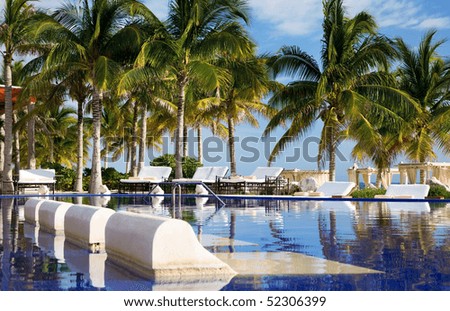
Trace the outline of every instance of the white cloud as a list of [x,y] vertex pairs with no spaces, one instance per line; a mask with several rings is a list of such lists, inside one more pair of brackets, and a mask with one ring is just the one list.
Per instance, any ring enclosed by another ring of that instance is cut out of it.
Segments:
[[168,1],[166,0],[147,0],[142,2],[147,5],[147,6],[159,19],[163,20],[167,18],[168,10]]
[[[273,32],[277,32],[282,35],[310,35],[316,33],[321,28],[322,16],[322,1],[318,0],[249,0],[249,4],[253,11],[254,17],[267,25]],[[416,0],[345,0],[344,5],[351,16],[362,11],[366,11],[374,16],[380,27],[394,27],[406,29],[450,28],[450,17],[444,17],[441,12],[431,13],[425,10],[429,8],[423,6],[420,1]]]
[[417,26],[417,28],[422,29],[428,29],[435,28],[437,29],[442,28],[446,28],[446,29],[450,28],[450,18],[446,17],[442,17],[440,18],[428,18],[421,21]]
[[354,14],[360,11],[365,10],[374,16],[381,27],[392,27],[416,29],[443,28],[450,28],[450,18],[440,16],[441,12],[434,13],[427,12],[427,8],[416,1],[402,0],[347,0],[344,2],[348,5],[350,14]]
[[65,1],[57,0],[44,0],[46,1],[40,0],[42,1],[30,2],[31,3],[39,7],[46,9],[53,9],[61,7],[64,3],[66,3]]
[[285,0],[281,1],[267,0],[249,0],[249,4],[253,11],[254,17],[268,25],[272,25],[275,32],[280,32],[287,35],[306,35],[315,32],[321,24],[322,14],[322,8],[321,1],[313,0]]

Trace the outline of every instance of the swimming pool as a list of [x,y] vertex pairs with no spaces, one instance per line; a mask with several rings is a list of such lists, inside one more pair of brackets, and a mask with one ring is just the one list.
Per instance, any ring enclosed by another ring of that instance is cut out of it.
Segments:
[[[284,200],[226,199],[226,206],[222,208],[215,202],[203,202],[205,198],[186,198],[180,209],[172,207],[170,200],[166,199],[157,207],[152,207],[141,197],[119,197],[105,203],[112,209],[181,218],[190,223],[204,247],[232,266],[239,274],[230,279],[203,280],[186,282],[170,282],[140,278],[107,261],[107,254],[102,253],[92,254],[65,241],[63,236],[51,235],[23,221],[21,209],[25,199],[2,199],[0,229],[1,278],[2,290],[222,290],[401,290],[450,290],[450,210],[445,203],[408,202],[318,201]],[[68,201],[76,199],[60,198]]]

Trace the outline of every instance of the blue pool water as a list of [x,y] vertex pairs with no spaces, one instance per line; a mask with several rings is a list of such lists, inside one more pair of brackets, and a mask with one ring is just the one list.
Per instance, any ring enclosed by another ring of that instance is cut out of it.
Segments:
[[225,207],[221,208],[214,202],[208,202],[200,208],[194,198],[186,199],[180,209],[171,207],[170,201],[164,201],[160,207],[152,207],[139,197],[115,198],[105,204],[110,208],[135,212],[181,218],[189,222],[200,239],[209,236],[224,238],[231,243],[204,245],[212,253],[273,252],[289,252],[375,270],[380,273],[360,274],[305,273],[300,275],[238,275],[231,279],[218,282],[193,284],[173,284],[149,280],[133,275],[110,263],[104,254],[94,254],[65,242],[63,237],[48,234],[23,221],[22,211],[23,199],[1,199],[0,244],[1,270],[0,277],[2,290],[182,290],[187,288],[201,290],[398,290],[450,290],[450,208],[444,203],[419,203],[324,201],[240,200],[227,200]]

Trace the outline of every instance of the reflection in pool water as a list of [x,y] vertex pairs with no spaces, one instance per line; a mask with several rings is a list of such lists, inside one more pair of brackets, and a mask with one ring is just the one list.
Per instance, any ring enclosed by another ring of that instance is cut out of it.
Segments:
[[[225,209],[201,200],[187,199],[181,210],[170,208],[170,202],[163,202],[157,207],[150,206],[140,198],[128,198],[114,198],[108,203],[109,207],[119,210],[181,218],[189,222],[205,247],[213,253],[227,253],[218,255],[232,265],[241,264],[234,269],[242,272],[231,279],[224,279],[177,282],[144,279],[130,274],[109,262],[105,253],[92,254],[68,243],[62,235],[53,235],[25,222],[22,215],[23,200],[1,199],[0,244],[2,290],[352,290],[450,290],[450,208],[444,203],[406,202],[290,201],[264,200],[228,200]],[[248,265],[249,259],[254,265]]]

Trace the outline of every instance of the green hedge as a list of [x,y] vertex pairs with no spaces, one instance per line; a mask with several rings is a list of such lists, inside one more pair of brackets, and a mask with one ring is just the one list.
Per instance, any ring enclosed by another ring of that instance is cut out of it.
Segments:
[[56,181],[56,189],[59,191],[71,191],[74,189],[74,185],[76,180],[76,171],[72,169],[66,167],[58,163],[54,163],[46,162],[41,164],[42,169],[54,169],[57,176]]
[[375,195],[382,195],[386,193],[386,191],[385,189],[373,188],[365,188],[363,189],[354,191],[351,195],[354,198],[374,198]]
[[[182,162],[183,178],[192,178],[197,168],[203,166],[197,159],[190,157],[183,157]],[[154,159],[151,163],[152,166],[168,166],[172,168],[172,172],[171,173],[170,178],[175,178],[175,169],[176,165],[175,156],[172,154],[166,154]]]
[[431,197],[442,197],[446,199],[449,199],[450,197],[450,192],[446,190],[447,189],[443,186],[437,185],[432,185],[431,184],[430,189],[428,196]]
[[[120,179],[125,179],[129,177],[129,175],[118,171],[114,168],[111,167],[107,168],[103,168],[101,169],[102,175],[102,180],[103,184],[107,186],[109,190],[117,190],[119,186]],[[89,168],[85,168],[83,172],[83,190],[87,191],[89,188],[91,173],[91,169]]]

